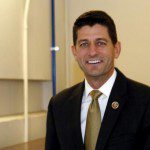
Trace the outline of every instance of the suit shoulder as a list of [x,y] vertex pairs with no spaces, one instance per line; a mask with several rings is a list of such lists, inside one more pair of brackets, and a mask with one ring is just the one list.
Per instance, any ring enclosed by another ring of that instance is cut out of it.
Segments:
[[78,89],[82,89],[82,88],[84,84],[85,83],[81,82],[77,84],[65,89],[54,96],[52,98],[56,103],[59,102],[64,101],[69,97],[75,93],[78,92]]
[[134,92],[132,93],[136,93],[136,95],[142,95],[140,96],[146,95],[150,97],[150,87],[149,86],[139,82],[135,81],[131,79],[126,80],[128,81],[127,84],[128,82],[128,87],[129,91]]

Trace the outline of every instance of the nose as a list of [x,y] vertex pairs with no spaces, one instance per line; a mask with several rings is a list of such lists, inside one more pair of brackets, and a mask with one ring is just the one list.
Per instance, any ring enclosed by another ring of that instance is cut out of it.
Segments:
[[97,54],[97,50],[95,45],[93,44],[91,44],[89,50],[89,55],[91,56],[95,56]]

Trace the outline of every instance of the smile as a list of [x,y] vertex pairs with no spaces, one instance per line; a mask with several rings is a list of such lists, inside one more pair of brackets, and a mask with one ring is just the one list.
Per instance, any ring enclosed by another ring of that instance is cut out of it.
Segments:
[[102,62],[99,60],[90,60],[88,61],[87,62],[87,63],[92,64],[96,64]]

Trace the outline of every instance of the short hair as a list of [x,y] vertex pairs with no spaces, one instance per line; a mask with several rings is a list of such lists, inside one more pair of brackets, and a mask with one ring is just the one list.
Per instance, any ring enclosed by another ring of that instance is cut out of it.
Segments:
[[99,24],[104,26],[107,27],[109,36],[110,36],[111,40],[113,44],[114,45],[115,45],[117,41],[117,37],[116,28],[115,24],[113,20],[106,12],[98,10],[91,10],[93,11],[89,11],[84,13],[78,17],[74,23],[73,28],[73,44],[76,45],[77,39],[77,33],[80,28],[87,25],[92,26],[96,24]]

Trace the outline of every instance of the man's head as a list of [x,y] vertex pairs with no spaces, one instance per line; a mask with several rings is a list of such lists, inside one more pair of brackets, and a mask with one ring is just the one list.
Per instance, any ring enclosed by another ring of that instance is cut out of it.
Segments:
[[113,44],[116,44],[117,40],[117,36],[116,29],[113,19],[106,13],[104,11],[94,10],[96,11],[92,11],[86,12],[79,16],[76,20],[73,27],[73,44],[76,45],[78,33],[78,30],[82,27],[87,25],[92,26],[96,25],[94,24],[99,24],[104,26],[107,27],[109,35],[111,39]]
[[[72,51],[74,56],[80,67],[84,73],[87,80],[92,83],[94,81],[96,81],[96,85],[99,82],[103,83],[107,81],[108,79],[112,74],[114,70],[114,60],[118,58],[120,53],[121,48],[120,46],[120,42],[117,41],[117,37],[115,25],[113,21],[105,12],[101,11],[91,11],[85,13],[78,18],[75,23],[73,29],[73,37],[74,43],[72,46]],[[97,86],[92,88],[97,88],[101,86],[100,83]]]

